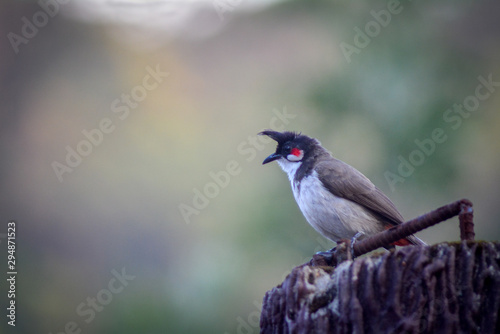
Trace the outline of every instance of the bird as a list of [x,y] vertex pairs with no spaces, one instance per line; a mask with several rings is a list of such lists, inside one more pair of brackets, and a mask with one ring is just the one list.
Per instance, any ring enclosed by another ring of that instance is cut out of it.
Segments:
[[[276,151],[267,157],[262,164],[267,164],[273,161],[277,161],[283,171],[288,174],[294,197],[302,213],[310,225],[318,232],[329,240],[336,242],[342,239],[351,239],[354,243],[357,238],[370,236],[405,222],[403,217],[391,200],[364,175],[352,166],[332,156],[330,152],[324,148],[318,140],[297,132],[285,131],[264,130],[258,134],[270,137],[277,142]],[[418,245],[423,246],[427,244],[413,234],[386,247],[388,250],[397,246]]]

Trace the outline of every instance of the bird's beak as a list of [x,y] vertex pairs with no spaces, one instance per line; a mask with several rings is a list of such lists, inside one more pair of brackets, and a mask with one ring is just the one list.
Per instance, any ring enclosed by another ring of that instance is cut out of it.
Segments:
[[263,162],[262,164],[266,164],[270,162],[274,161],[282,157],[281,155],[277,153],[272,153],[274,154],[269,155]]

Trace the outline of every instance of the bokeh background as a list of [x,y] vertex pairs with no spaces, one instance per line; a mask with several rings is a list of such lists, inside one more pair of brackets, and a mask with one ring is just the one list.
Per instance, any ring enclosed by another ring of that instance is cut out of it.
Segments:
[[[274,143],[262,143],[255,136],[258,131],[272,127],[301,131],[319,139],[334,155],[359,169],[390,197],[408,220],[464,196],[474,202],[477,239],[499,239],[500,155],[500,5],[493,1],[401,1],[389,18],[380,15],[396,2],[376,1],[128,1],[54,1],[2,1],[0,24],[0,160],[0,238],[2,272],[6,272],[6,232],[9,219],[17,220],[17,327],[6,325],[6,281],[0,283],[0,332],[37,333],[79,332],[84,333],[258,333],[258,312],[265,292],[281,282],[293,267],[307,261],[314,252],[333,247],[306,223],[294,201],[286,176],[275,163],[261,167],[261,161],[276,148]],[[387,171],[397,174],[401,159],[417,158],[415,140],[425,141],[439,127],[447,138],[392,187],[386,179]],[[419,233],[430,244],[460,239],[456,219]],[[489,96],[472,105],[473,112],[447,112],[454,104],[473,103],[480,77],[493,80]],[[67,165],[68,149],[86,152],[58,176],[53,166]],[[103,121],[109,133],[94,137],[95,145],[85,147],[85,132],[100,128]],[[129,277],[120,292],[110,292],[109,282],[120,286],[113,273],[124,271]],[[369,27],[372,37],[355,36]],[[219,174],[219,186],[212,177]]]

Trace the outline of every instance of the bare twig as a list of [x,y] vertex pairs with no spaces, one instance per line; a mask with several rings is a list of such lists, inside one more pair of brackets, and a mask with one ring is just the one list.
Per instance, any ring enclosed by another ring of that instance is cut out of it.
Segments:
[[[461,209],[459,214],[460,228],[460,234],[461,240],[474,240],[475,234],[474,230],[473,215],[472,202],[468,201],[461,204]],[[462,200],[465,201],[467,200]]]
[[449,204],[409,221],[368,238],[355,243],[353,246],[354,255],[357,256],[364,254],[380,247],[386,246],[410,235],[453,217],[459,215],[461,235],[461,240],[474,240],[474,232],[472,204],[468,199],[463,199]]

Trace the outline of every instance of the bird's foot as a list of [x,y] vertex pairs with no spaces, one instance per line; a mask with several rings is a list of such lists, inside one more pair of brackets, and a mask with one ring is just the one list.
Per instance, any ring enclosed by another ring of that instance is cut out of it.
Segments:
[[316,255],[327,256],[332,256],[330,255],[336,251],[336,247],[333,247],[333,248],[327,251],[319,251],[315,253]]
[[336,255],[335,250],[336,252],[336,247],[335,247],[330,250],[326,251],[320,251],[315,253],[312,258],[311,263],[312,265],[321,266],[334,266]]
[[312,263],[316,264],[317,265],[323,265],[332,266],[332,263],[334,263],[336,247],[333,248],[327,251],[319,251],[314,254],[313,257]]
[[356,240],[361,239],[365,237],[366,236],[365,233],[364,233],[360,231],[355,234],[351,240],[350,247],[351,254],[352,258],[355,258],[354,251],[354,244],[358,241]]

